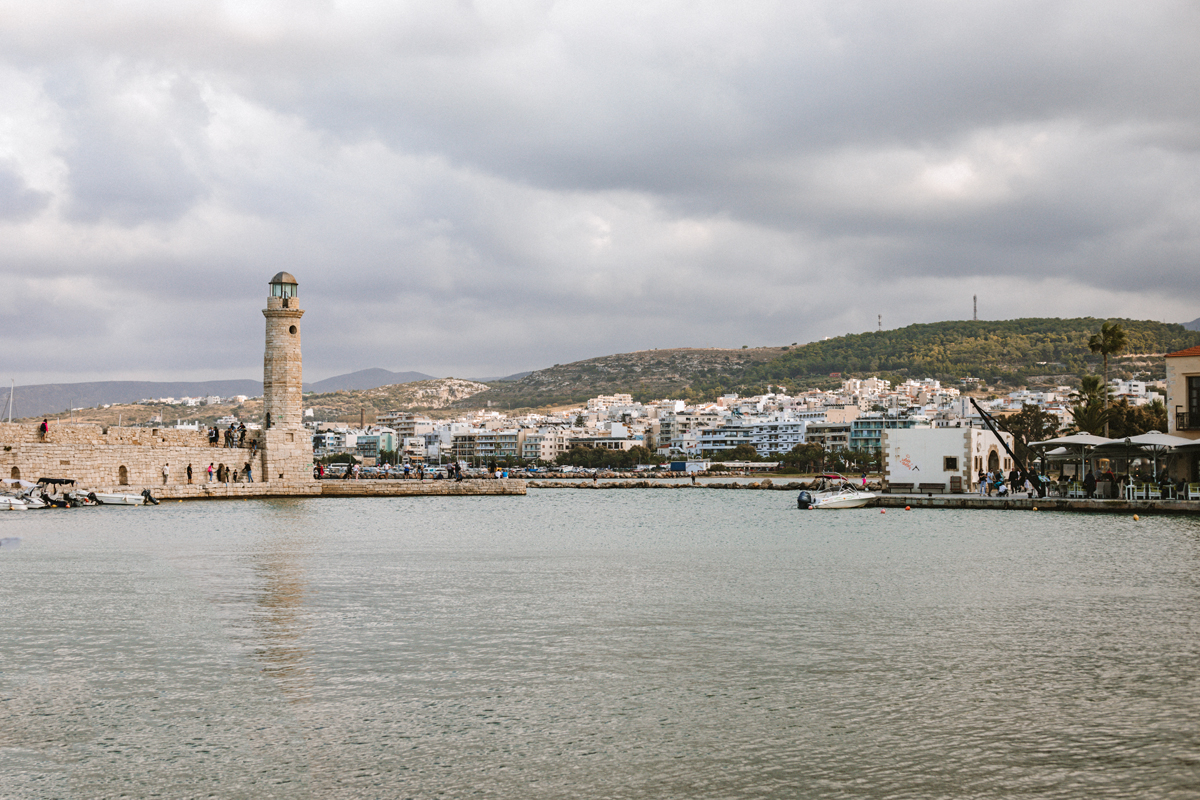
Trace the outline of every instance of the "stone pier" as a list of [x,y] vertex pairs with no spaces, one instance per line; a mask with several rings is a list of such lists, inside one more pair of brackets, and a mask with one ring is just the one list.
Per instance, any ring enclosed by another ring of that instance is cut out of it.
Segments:
[[157,500],[236,499],[294,497],[389,497],[526,495],[526,483],[522,480],[479,479],[459,482],[442,480],[331,480],[298,484],[274,483],[207,483],[152,485],[133,487],[121,487],[122,491],[141,492],[142,488],[149,488]]

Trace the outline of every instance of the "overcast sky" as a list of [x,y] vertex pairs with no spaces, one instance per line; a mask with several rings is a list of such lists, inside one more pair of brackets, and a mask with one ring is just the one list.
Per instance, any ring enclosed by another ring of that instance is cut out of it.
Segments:
[[264,307],[269,277],[286,269],[300,282],[307,380],[373,367],[467,377],[493,376],[596,356],[654,347],[780,345],[870,329],[969,317],[976,293],[981,317],[1124,316],[1182,322],[1200,317],[1200,10],[1196,2],[1074,2],[634,1],[288,2],[0,0],[0,379],[21,384],[84,380],[261,378]]

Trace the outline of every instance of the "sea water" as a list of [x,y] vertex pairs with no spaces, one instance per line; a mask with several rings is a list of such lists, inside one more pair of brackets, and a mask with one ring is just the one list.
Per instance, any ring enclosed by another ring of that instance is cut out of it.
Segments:
[[1197,797],[1200,789],[1200,520],[1012,511],[798,511],[791,491],[555,490],[514,497],[220,501],[0,514],[0,536],[22,541],[0,552],[0,798],[44,797],[953,798]]

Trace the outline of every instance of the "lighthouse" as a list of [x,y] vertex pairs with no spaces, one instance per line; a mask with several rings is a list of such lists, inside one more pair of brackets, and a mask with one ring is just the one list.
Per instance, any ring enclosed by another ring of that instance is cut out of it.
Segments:
[[304,311],[299,308],[298,283],[288,272],[279,272],[269,283],[270,291],[263,314],[266,319],[263,390],[263,449],[260,475],[265,482],[306,482],[312,480],[312,455],[311,436],[302,423],[302,364],[300,324]]

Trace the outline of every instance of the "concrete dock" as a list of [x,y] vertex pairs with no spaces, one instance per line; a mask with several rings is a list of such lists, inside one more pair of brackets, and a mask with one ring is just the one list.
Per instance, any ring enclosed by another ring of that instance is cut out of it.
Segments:
[[234,499],[293,497],[388,497],[489,496],[526,495],[526,482],[522,480],[475,479],[458,482],[451,480],[330,480],[293,483],[216,483],[173,484],[144,487],[118,487],[123,491],[135,494],[148,487],[155,498],[161,500]]

